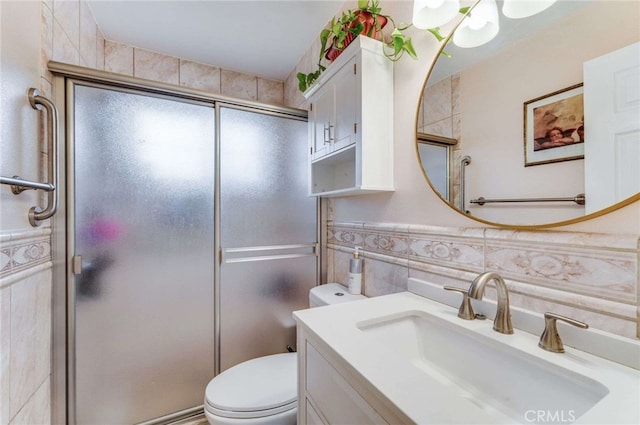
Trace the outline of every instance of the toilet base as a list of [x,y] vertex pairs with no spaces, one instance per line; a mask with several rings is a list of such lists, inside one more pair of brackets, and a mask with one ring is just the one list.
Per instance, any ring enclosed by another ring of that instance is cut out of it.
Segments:
[[213,414],[205,410],[205,415],[210,425],[297,425],[297,408],[295,407],[291,409],[274,415],[256,418],[228,418]]

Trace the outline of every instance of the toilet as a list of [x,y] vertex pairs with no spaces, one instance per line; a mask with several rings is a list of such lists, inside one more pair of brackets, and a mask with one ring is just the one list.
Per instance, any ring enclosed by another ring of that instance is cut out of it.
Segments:
[[[297,420],[297,353],[282,353],[249,360],[232,367],[213,378],[206,387],[204,408],[206,417],[210,425],[295,425]],[[363,295],[350,295],[345,287],[335,282],[314,287],[309,293],[309,306],[316,307],[353,301],[367,298]]]

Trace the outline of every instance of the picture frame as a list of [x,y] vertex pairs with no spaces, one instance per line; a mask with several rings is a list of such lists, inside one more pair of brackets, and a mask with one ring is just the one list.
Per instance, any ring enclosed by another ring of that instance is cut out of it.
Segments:
[[580,159],[584,159],[584,115],[583,84],[580,83],[528,101],[524,102],[524,141],[525,167]]

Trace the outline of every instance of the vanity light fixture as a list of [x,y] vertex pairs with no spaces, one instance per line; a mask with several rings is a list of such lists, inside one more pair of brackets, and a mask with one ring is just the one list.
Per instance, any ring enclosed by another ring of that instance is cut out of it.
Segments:
[[453,35],[453,42],[458,46],[464,48],[471,48],[480,46],[492,40],[499,33],[499,17],[497,5],[495,0],[481,0],[463,20]]
[[[492,40],[499,33],[499,15],[496,0],[480,0],[462,22],[453,35],[453,43],[462,48],[472,48],[480,46]],[[412,21],[414,26],[421,29],[430,29],[439,27],[448,23],[459,13],[463,13],[459,0],[414,0]],[[503,0],[502,12],[507,18],[517,19],[529,17],[545,10],[554,4],[558,0]]]
[[417,28],[424,29],[429,29],[441,26],[451,21],[459,12],[460,8],[460,4],[459,0],[414,0],[413,16],[412,21],[413,25]]
[[548,8],[558,0],[504,0],[502,11],[506,17],[515,19],[524,18],[537,14]]

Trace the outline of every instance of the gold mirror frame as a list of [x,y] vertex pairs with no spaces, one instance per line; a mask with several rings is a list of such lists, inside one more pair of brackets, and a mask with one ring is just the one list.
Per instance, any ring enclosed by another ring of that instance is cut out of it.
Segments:
[[465,18],[478,4],[481,0],[477,0],[467,11],[467,12],[458,19],[450,33],[442,43],[434,59],[431,64],[421,89],[421,94],[419,102],[417,106],[415,118],[415,141],[414,145],[416,158],[419,164],[423,177],[431,189],[447,206],[458,214],[483,224],[500,228],[518,230],[537,230],[563,226],[583,222],[595,218],[600,217],[634,203],[640,201],[640,192],[626,199],[601,210],[572,219],[561,221],[541,224],[523,225],[498,223],[482,219],[462,211],[449,201],[445,199],[433,185],[426,172],[422,164],[419,151],[419,134],[418,130],[420,107],[420,103],[424,96],[425,89],[438,60],[443,56],[443,52],[451,40],[455,32]]

